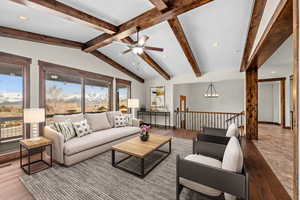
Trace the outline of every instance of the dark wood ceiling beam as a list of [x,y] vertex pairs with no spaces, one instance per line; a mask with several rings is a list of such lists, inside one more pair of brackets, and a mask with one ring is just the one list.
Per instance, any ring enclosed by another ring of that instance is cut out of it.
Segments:
[[248,32],[247,38],[244,50],[241,64],[240,71],[243,71],[248,60],[249,60],[250,54],[254,44],[255,40],[259,27],[264,11],[266,4],[267,0],[259,0],[261,1],[256,0],[254,3],[251,19]]
[[[167,80],[170,80],[171,78],[171,77],[166,71],[161,68],[159,64],[155,62],[153,58],[145,52],[140,55],[137,55],[141,58],[148,64],[164,78]],[[134,41],[131,37],[127,37],[121,40],[126,43],[133,44],[134,42]]]
[[292,0],[282,0],[279,4],[261,38],[251,57],[244,70],[244,71],[251,67],[256,67],[258,68],[265,63],[266,60],[270,58],[273,54],[282,44],[293,32],[293,13],[292,8],[293,10]]
[[4,27],[0,26],[0,36],[6,37],[23,40],[41,43],[53,45],[58,46],[66,47],[70,48],[81,49],[83,45],[83,43],[73,41],[44,35],[15,29]]
[[25,6],[47,12],[64,18],[70,21],[83,24],[95,29],[102,31],[108,34],[113,34],[117,32],[118,31],[117,27],[112,24],[85,13],[81,11],[59,2],[55,0],[9,0],[18,3]]
[[160,11],[166,10],[168,7],[165,1],[163,0],[148,0]]
[[168,20],[168,22],[174,33],[183,51],[193,70],[197,78],[198,77],[202,75],[200,74],[202,74],[195,58],[193,54],[192,50],[186,37],[182,26],[178,18],[177,17],[171,18],[173,19]]
[[135,74],[124,67],[112,59],[110,58],[98,51],[92,51],[94,52],[89,52],[93,55],[106,63],[110,65],[116,69],[126,74],[136,80],[142,83],[144,83],[144,79]]
[[169,8],[165,12],[161,12],[156,8],[151,9],[140,15],[126,22],[118,27],[119,31],[115,34],[110,36],[106,34],[103,34],[91,40],[85,44],[84,51],[89,52],[93,51],[101,47],[105,46],[115,40],[120,40],[129,36],[137,31],[136,27],[140,27],[140,30],[143,30],[167,20],[171,19],[177,16],[193,9],[202,6],[214,0],[174,0],[170,2]]

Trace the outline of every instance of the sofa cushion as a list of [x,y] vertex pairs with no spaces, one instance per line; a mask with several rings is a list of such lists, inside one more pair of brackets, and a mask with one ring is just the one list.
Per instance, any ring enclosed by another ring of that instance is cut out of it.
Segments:
[[[213,188],[200,184],[184,178],[180,178],[179,180],[180,184],[181,184],[195,191],[197,191],[203,194],[205,194],[211,196],[217,196],[221,195],[222,192]],[[184,159],[191,161],[203,164],[214,167],[219,168],[221,168],[222,164],[219,160],[208,157],[202,155],[198,155],[192,154],[194,155],[189,155]]]
[[120,111],[108,111],[110,112],[106,112],[107,116],[107,118],[109,122],[111,125],[111,127],[114,127],[114,120],[115,116],[123,115],[122,114],[122,112]]
[[81,112],[80,114],[64,115],[57,115],[53,116],[54,123],[55,122],[63,122],[68,120],[72,122],[73,122],[83,121],[84,120],[84,116]]
[[85,119],[82,121],[78,122],[74,122],[72,123],[75,131],[78,137],[81,137],[91,133],[92,132],[90,128],[89,124],[88,124],[86,119]]
[[135,134],[140,133],[140,129],[137,127],[123,127],[119,128],[113,128],[94,132],[83,137],[76,137],[66,142],[64,146],[64,153],[67,155],[72,155],[85,150],[101,145],[114,141],[127,136]]
[[112,127],[107,118],[107,115],[104,111],[103,113],[89,114],[87,114],[85,115],[89,125],[93,132],[105,129],[112,128]]
[[228,128],[226,133],[226,137],[232,137],[233,136],[238,137],[239,135],[239,131],[237,125],[234,123],[232,123]]

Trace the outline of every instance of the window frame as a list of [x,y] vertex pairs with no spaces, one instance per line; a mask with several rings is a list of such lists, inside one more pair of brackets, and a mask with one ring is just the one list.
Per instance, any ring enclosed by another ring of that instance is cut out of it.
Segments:
[[[125,86],[129,88],[129,95],[128,99],[130,99],[132,94],[131,81],[126,80],[122,79],[116,78],[116,91],[115,89],[116,102],[115,107],[116,111],[119,111],[119,107],[118,104],[119,106],[118,90],[120,87],[121,86]],[[131,113],[131,109],[129,107],[127,113]]]

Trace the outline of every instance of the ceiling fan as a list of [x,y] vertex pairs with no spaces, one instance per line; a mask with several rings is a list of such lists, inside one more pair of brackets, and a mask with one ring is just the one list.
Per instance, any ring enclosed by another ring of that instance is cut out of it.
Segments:
[[149,38],[148,36],[144,35],[140,37],[139,33],[140,29],[140,27],[137,27],[137,41],[134,42],[130,44],[122,42],[115,41],[118,43],[120,43],[127,46],[130,49],[128,49],[121,53],[124,54],[126,54],[130,52],[134,52],[132,53],[137,54],[139,55],[142,54],[145,50],[156,51],[163,52],[163,48],[154,47],[146,46],[146,43]]

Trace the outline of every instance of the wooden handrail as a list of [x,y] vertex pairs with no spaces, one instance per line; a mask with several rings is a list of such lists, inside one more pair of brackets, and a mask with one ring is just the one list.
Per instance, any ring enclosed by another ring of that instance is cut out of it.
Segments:
[[212,112],[198,111],[179,111],[175,110],[174,112],[183,113],[200,113],[215,114],[232,114],[230,115],[234,114],[233,115],[239,114],[241,113],[231,112]]
[[240,115],[244,115],[244,111],[241,112],[236,114],[230,118],[225,121],[227,122],[233,120],[235,118],[239,117]]

